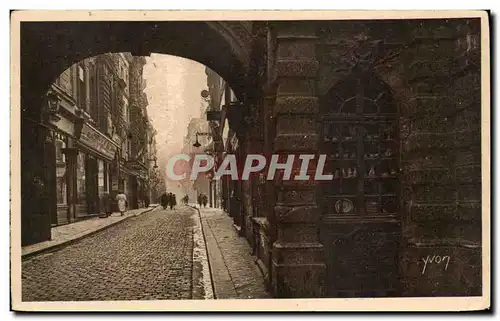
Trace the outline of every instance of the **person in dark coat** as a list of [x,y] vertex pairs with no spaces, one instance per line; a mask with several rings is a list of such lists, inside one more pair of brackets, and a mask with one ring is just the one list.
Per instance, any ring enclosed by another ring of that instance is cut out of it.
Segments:
[[201,193],[200,193],[197,198],[197,202],[200,208],[201,208],[203,200],[203,197]]
[[161,206],[166,210],[169,205],[169,196],[165,193],[164,192],[161,196],[160,200]]
[[206,208],[208,201],[208,197],[207,195],[203,195],[202,198],[202,200],[204,208]]
[[102,204],[103,212],[105,213],[104,217],[108,217],[111,216],[112,212],[113,198],[112,198],[110,193],[105,193],[102,197]]
[[175,194],[171,193],[170,194],[170,208],[171,210],[175,209],[176,203],[176,198]]

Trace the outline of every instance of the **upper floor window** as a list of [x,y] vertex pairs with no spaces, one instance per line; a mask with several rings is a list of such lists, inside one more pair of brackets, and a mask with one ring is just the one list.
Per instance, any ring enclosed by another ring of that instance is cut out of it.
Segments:
[[84,110],[88,109],[87,108],[87,96],[85,78],[85,72],[84,68],[80,65],[78,65],[77,68],[77,83],[78,101],[79,107]]

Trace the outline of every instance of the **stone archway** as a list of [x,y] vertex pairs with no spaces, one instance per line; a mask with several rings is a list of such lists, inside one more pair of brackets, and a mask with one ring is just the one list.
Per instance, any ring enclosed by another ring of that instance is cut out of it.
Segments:
[[[21,203],[23,244],[50,238],[51,193],[46,174],[50,158],[50,144],[47,140],[49,130],[43,120],[44,96],[50,86],[61,73],[72,65],[86,58],[97,56],[106,53],[131,52],[134,56],[146,56],[152,53],[163,53],[190,59],[202,63],[219,74],[226,80],[241,101],[245,101],[245,93],[251,83],[246,80],[249,67],[252,24],[243,22],[166,21],[106,22],[88,22],[66,21],[64,22],[22,22],[20,27],[21,33],[21,153],[22,180]],[[31,236],[25,240],[26,234]]]
[[73,64],[86,58],[109,52],[130,52],[135,55],[144,56],[154,52],[174,55],[194,60],[203,64],[215,71],[230,83],[237,96],[242,98],[246,82],[245,78],[249,64],[251,40],[251,24],[240,22],[205,22],[201,21],[185,22],[171,21],[153,22],[69,22],[22,22],[21,27],[21,84],[23,97],[35,93],[44,93],[53,81],[66,69]]

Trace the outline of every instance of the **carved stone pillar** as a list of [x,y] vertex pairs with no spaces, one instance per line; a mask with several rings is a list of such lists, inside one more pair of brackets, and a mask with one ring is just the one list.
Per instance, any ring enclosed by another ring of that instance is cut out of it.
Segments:
[[[316,184],[304,181],[285,181],[275,180],[276,201],[274,211],[274,224],[276,228],[276,240],[273,244],[272,267],[272,285],[275,295],[280,298],[291,297],[322,297],[324,293],[324,283],[326,268],[324,261],[323,247],[319,239],[319,214],[316,197]],[[308,28],[307,24],[282,24],[276,23],[277,54],[275,67],[277,91],[274,114],[276,125],[276,134],[272,153],[284,155],[302,154],[317,154],[318,139],[316,121],[316,115],[318,111],[318,99],[315,92],[315,87],[318,64],[316,57],[316,38],[314,30]]]

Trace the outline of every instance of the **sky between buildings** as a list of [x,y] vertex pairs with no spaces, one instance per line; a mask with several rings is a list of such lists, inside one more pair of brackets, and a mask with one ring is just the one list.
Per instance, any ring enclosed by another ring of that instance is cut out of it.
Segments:
[[146,87],[144,91],[148,98],[148,114],[156,131],[158,165],[161,170],[165,170],[167,161],[171,155],[180,153],[183,147],[184,139],[187,134],[187,127],[191,119],[201,117],[202,103],[200,92],[207,88],[205,66],[194,61],[174,56],[158,54],[152,54],[147,60],[144,70],[144,77],[146,81]]

